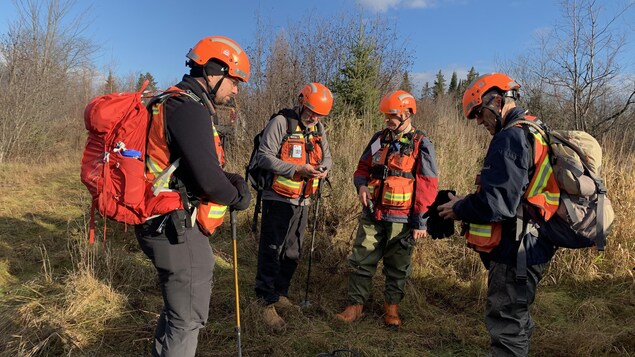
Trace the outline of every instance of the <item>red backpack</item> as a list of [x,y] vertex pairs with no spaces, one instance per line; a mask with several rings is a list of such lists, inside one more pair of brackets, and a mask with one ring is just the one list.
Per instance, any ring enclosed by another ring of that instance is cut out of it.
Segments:
[[84,111],[85,126],[88,131],[88,136],[83,155],[81,166],[81,181],[85,184],[92,196],[89,239],[92,244],[94,242],[95,208],[104,216],[104,240],[105,234],[106,217],[127,224],[141,224],[152,216],[164,214],[183,207],[178,191],[167,191],[154,196],[151,189],[152,183],[147,178],[145,172],[145,162],[148,131],[151,117],[146,106],[142,101],[142,94],[148,82],[146,81],[139,92],[127,93],[113,93],[93,98]]

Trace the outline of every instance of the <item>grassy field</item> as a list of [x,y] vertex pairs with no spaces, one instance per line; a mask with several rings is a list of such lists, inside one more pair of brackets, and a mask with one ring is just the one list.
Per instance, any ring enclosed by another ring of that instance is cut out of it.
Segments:
[[[87,245],[88,193],[79,181],[79,152],[69,158],[37,165],[3,164],[0,169],[0,356],[146,356],[162,302],[153,267],[140,250],[130,228],[108,221],[105,242]],[[243,352],[244,356],[311,356],[340,348],[354,349],[364,356],[478,356],[487,353],[488,335],[482,322],[487,276],[476,254],[464,246],[464,239],[458,236],[443,240],[425,240],[416,247],[413,272],[402,307],[403,326],[398,332],[385,329],[381,317],[383,275],[376,275],[374,292],[363,320],[350,326],[334,320],[334,315],[346,305],[347,256],[360,211],[350,179],[359,155],[372,131],[356,120],[343,120],[336,130],[330,126],[330,139],[336,166],[331,175],[332,186],[318,221],[309,298],[312,306],[287,316],[288,328],[275,334],[263,324],[253,290],[258,240],[249,230],[251,214],[239,213],[239,259]],[[635,175],[633,156],[622,151],[615,141],[605,140],[605,176],[618,218],[605,253],[600,257],[595,250],[559,250],[540,286],[532,312],[537,324],[531,347],[533,356],[635,356]],[[436,145],[440,170],[440,187],[469,193],[488,139],[483,129],[459,120],[450,106],[436,105],[418,116],[437,119],[420,123]],[[200,335],[199,356],[230,356],[236,354],[234,296],[230,231],[226,223],[211,240],[217,260],[209,323]],[[304,255],[290,291],[295,302],[304,299],[308,248],[305,243]],[[248,153],[248,138],[238,150],[229,149],[230,171],[241,172]],[[103,236],[103,223],[99,219],[97,236]]]

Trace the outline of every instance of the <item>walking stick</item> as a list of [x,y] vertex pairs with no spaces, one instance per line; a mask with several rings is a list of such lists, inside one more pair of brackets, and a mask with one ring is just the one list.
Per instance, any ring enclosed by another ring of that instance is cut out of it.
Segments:
[[239,296],[238,273],[238,267],[237,244],[237,224],[236,213],[234,210],[230,210],[230,216],[231,230],[233,246],[233,267],[234,273],[235,295],[236,324],[235,330],[237,335],[237,339],[238,357],[242,357],[241,337],[240,316]]
[[305,300],[300,304],[304,307],[310,306],[310,302],[308,299],[309,288],[310,282],[310,278],[312,263],[312,257],[314,249],[314,244],[317,227],[317,221],[318,217],[319,207],[321,196],[323,179],[319,179],[318,182],[317,196],[316,200],[314,218],[309,257],[306,283]]

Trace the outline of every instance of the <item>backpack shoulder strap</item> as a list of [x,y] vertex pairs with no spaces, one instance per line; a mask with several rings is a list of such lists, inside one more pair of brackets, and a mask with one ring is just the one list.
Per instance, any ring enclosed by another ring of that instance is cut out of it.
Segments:
[[285,138],[293,134],[300,122],[299,117],[295,110],[287,108],[285,108],[273,114],[270,118],[270,120],[277,116],[281,115],[286,118],[287,124],[286,134]]
[[520,120],[515,121],[505,126],[504,130],[512,127],[516,125],[527,125],[533,128],[546,140],[548,140],[547,134],[545,130],[539,125],[533,121],[528,120],[524,119],[520,119]]

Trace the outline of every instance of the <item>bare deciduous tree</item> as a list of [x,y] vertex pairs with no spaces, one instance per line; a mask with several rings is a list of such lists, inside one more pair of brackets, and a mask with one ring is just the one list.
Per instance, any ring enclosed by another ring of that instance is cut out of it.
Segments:
[[539,35],[539,47],[530,55],[522,57],[512,64],[512,71],[524,86],[523,91],[530,107],[538,111],[539,115],[560,117],[559,123],[577,130],[586,130],[598,136],[625,123],[629,112],[629,107],[635,103],[635,80],[625,77],[620,67],[619,57],[624,49],[629,31],[621,31],[620,22],[626,13],[633,10],[635,3],[625,4],[613,14],[608,14],[597,0],[563,0],[561,4],[563,13],[562,19],[553,30]]
[[72,0],[17,0],[15,4],[18,11],[18,19],[11,24],[8,31],[0,41],[0,58],[4,65],[0,71],[0,83],[3,87],[3,94],[0,98],[0,162],[17,157],[26,157],[37,159],[58,143],[58,139],[68,128],[64,121],[72,120],[71,113],[77,111],[72,108],[73,99],[78,97],[77,89],[91,86],[80,85],[88,79],[83,75],[90,67],[90,56],[94,47],[80,35],[84,29],[83,22],[83,14],[70,18],[70,11],[76,3]]

